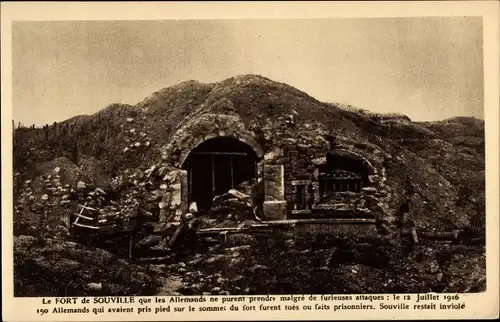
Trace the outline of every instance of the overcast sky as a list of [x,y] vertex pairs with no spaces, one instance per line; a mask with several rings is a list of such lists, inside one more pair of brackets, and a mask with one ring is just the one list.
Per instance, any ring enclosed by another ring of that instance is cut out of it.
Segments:
[[204,82],[216,82],[240,74],[259,74],[274,80],[287,83],[322,101],[345,103],[373,111],[402,113],[417,121],[426,120],[438,120],[455,116],[468,116],[483,117],[483,79],[482,18],[465,17],[447,18],[394,18],[299,20],[228,20],[76,22],[17,22],[13,24],[13,117],[26,125],[41,125],[63,120],[76,115],[93,113],[112,103],[136,104],[145,97],[162,88],[192,79]]

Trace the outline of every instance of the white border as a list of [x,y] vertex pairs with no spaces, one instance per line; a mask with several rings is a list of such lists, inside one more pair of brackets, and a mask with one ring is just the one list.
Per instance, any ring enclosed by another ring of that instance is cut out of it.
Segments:
[[[203,319],[208,320],[249,319],[253,320],[296,319],[424,319],[491,318],[498,317],[499,289],[499,243],[499,211],[498,199],[499,157],[498,153],[499,139],[499,3],[495,1],[448,1],[438,2],[425,1],[421,2],[271,2],[235,3],[219,2],[159,3],[155,2],[97,3],[68,2],[62,3],[1,3],[1,37],[2,125],[2,225],[2,281],[3,315],[5,320],[43,320],[39,316],[31,314],[26,308],[37,306],[41,300],[34,298],[13,298],[12,245],[12,167],[11,151],[12,147],[11,38],[11,22],[22,20],[154,20],[177,19],[263,19],[380,17],[451,16],[483,16],[484,46],[485,120],[487,150],[486,154],[487,246],[487,293],[462,295],[469,308],[463,311],[396,311],[383,314],[380,310],[375,317],[371,311],[345,311],[337,314],[278,312],[254,312],[250,315],[226,312],[222,315],[203,314],[198,316],[168,315],[159,315],[154,319]],[[136,315],[108,315],[107,320],[135,320],[144,318]],[[67,320],[68,316],[62,315],[61,320]]]

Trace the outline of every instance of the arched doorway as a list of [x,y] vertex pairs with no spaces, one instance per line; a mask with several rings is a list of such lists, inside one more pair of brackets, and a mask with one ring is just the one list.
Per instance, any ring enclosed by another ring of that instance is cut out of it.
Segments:
[[254,151],[246,144],[236,139],[229,137],[216,137],[203,142],[191,151],[185,161],[182,167],[188,172],[188,200],[190,204],[194,200],[200,210],[206,210],[210,208],[213,198],[218,195],[222,194],[244,182],[256,177],[257,165],[257,157]]

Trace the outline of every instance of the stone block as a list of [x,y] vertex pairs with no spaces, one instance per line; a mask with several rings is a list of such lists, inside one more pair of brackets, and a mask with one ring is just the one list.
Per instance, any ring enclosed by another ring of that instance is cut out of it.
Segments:
[[268,201],[275,201],[284,200],[284,167],[281,165],[264,165],[263,174],[264,178],[265,200]]
[[310,161],[315,165],[322,165],[327,163],[327,161],[326,157],[321,157],[313,159]]
[[163,181],[165,181],[168,183],[174,183],[178,181],[179,172],[181,172],[181,170],[171,170],[173,171],[169,171],[163,178]]
[[278,164],[285,165],[285,166],[289,164],[291,160],[290,157],[282,157],[276,160],[276,164]]
[[281,158],[279,157],[283,157],[283,150],[279,148],[274,148],[274,149],[264,155],[264,160],[267,161],[275,160]]
[[321,158],[325,156],[326,152],[324,149],[320,149],[319,151],[318,149],[315,151],[314,158]]
[[282,220],[286,219],[287,208],[287,204],[285,200],[281,200],[279,201],[265,201],[263,205],[264,220]]
[[300,153],[296,150],[291,150],[289,151],[288,152],[288,156],[293,159],[293,158],[297,158],[299,154]]
[[293,178],[297,180],[310,180],[312,175],[312,172],[310,172],[305,169],[304,169],[298,168],[300,169],[295,169],[295,171],[293,173]]

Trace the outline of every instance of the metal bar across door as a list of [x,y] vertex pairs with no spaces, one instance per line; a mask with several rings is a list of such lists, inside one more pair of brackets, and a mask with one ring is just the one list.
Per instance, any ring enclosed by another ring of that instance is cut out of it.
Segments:
[[234,172],[233,165],[233,159],[232,155],[229,156],[230,164],[230,168],[231,184],[231,188],[234,188],[234,181],[233,174],[234,176],[233,170]]
[[192,175],[193,168],[191,165],[188,172],[189,180],[189,185],[188,190],[189,196],[188,198],[190,203],[192,200],[192,196],[193,192],[192,183],[193,173]]
[[212,194],[211,198],[213,198],[215,195],[215,164],[214,157],[212,154],[211,158],[212,168]]

